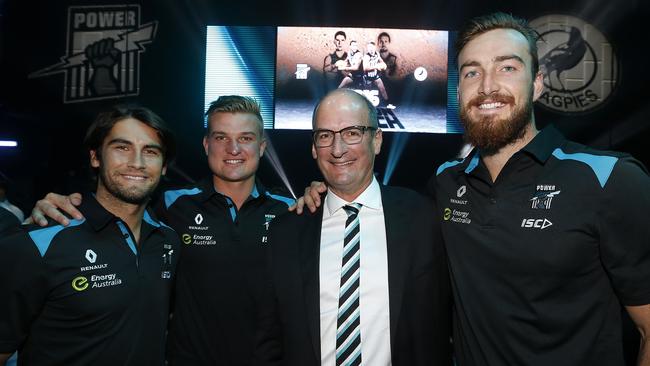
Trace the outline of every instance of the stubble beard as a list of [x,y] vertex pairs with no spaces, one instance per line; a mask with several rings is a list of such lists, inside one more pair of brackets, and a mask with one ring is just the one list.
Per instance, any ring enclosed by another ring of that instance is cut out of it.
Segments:
[[138,187],[128,188],[123,187],[117,183],[108,176],[108,172],[103,169],[100,169],[98,178],[100,182],[110,194],[119,200],[131,204],[139,205],[147,203],[157,186],[157,184],[152,184],[151,186],[140,189]]

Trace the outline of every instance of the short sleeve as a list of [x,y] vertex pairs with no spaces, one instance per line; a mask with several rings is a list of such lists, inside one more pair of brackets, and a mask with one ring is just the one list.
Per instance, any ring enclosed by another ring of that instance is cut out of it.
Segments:
[[28,335],[31,324],[40,312],[47,297],[47,280],[44,274],[44,262],[37,248],[25,231],[21,228],[13,230],[0,238],[0,292],[2,300],[0,302],[0,353],[10,353],[16,350],[24,341]]
[[613,285],[614,289],[622,303],[629,306],[650,304],[650,178],[647,171],[641,163],[629,157],[619,159],[604,187],[605,198],[599,216],[600,249],[601,259]]

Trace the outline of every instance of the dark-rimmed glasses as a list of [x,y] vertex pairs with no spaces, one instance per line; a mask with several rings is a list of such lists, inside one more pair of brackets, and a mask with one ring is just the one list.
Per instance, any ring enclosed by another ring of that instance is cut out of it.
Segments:
[[318,129],[314,131],[312,136],[314,145],[318,148],[333,146],[335,134],[340,134],[342,141],[349,145],[359,144],[363,139],[364,134],[367,130],[372,131],[376,130],[376,127],[355,125],[336,131],[325,129]]

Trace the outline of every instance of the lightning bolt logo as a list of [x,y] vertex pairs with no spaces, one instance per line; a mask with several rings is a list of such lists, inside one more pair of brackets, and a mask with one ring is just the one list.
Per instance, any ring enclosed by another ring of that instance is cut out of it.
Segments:
[[68,39],[67,54],[61,57],[59,62],[35,71],[27,76],[31,79],[64,73],[63,103],[81,102],[92,100],[139,95],[139,73],[140,54],[146,51],[146,46],[154,40],[158,23],[154,21],[144,24],[139,24],[140,6],[135,5],[108,6],[84,6],[68,8]]
[[[151,22],[140,27],[136,30],[132,31],[128,31],[118,35],[118,40],[114,43],[114,47],[122,52],[135,51],[145,52],[145,45],[152,42],[155,37],[157,22]],[[86,56],[84,52],[80,52],[69,56],[62,56],[60,62],[29,74],[28,78],[36,78],[55,74],[63,72],[70,68],[83,65],[86,60]]]

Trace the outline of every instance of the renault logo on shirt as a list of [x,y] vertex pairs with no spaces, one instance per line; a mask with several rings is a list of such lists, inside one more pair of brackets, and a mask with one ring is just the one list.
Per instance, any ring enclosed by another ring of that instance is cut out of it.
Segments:
[[194,219],[196,224],[199,225],[204,221],[203,217],[200,213],[196,215]]
[[457,197],[460,198],[466,193],[466,187],[467,186],[463,185],[457,190]]
[[85,258],[92,264],[94,264],[95,263],[97,259],[97,255],[93,250],[89,249],[88,249],[85,254]]

